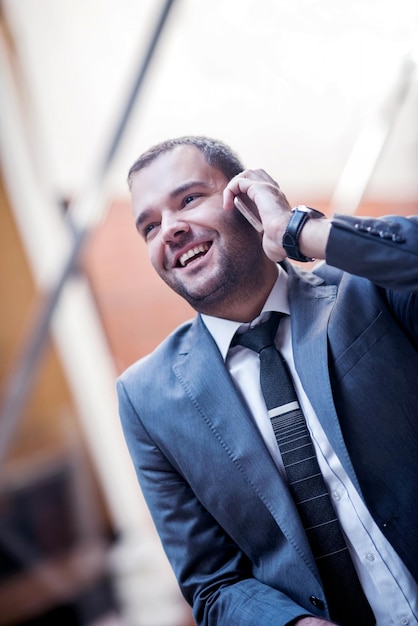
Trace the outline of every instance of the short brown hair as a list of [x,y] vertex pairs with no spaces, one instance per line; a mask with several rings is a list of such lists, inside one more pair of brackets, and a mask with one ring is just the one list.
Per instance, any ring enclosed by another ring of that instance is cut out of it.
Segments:
[[201,151],[209,165],[214,167],[222,172],[228,181],[236,175],[243,171],[244,167],[237,155],[232,151],[230,147],[220,141],[202,136],[184,136],[167,140],[155,145],[142,154],[134,163],[129,170],[127,181],[130,189],[132,184],[132,178],[134,174],[148,165],[161,154],[168,152],[181,145],[189,145],[194,146]]

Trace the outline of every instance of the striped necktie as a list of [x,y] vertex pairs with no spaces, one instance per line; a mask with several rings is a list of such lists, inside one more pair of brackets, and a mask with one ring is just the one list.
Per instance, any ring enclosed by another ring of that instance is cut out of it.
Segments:
[[371,626],[375,624],[375,619],[362,590],[322,475],[307,426],[285,361],[274,345],[274,341],[281,314],[273,312],[268,320],[244,333],[235,335],[232,345],[241,345],[257,352],[260,359],[260,382],[268,412],[282,458],[290,491],[305,530],[323,585],[331,618],[342,626]]

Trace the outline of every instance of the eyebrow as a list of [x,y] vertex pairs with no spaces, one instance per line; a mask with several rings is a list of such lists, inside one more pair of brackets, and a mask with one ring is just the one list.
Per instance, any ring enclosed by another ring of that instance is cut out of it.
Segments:
[[[206,189],[210,188],[211,185],[205,181],[197,180],[192,180],[184,183],[180,185],[174,189],[169,193],[169,199],[174,200],[188,191],[196,187],[202,187]],[[149,216],[153,214],[153,209],[149,208],[144,210],[138,217],[135,222],[136,229],[140,231],[142,224],[148,220]]]

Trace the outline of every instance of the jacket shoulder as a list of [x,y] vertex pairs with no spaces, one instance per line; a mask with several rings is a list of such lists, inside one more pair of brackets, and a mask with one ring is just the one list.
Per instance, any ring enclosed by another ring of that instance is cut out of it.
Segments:
[[338,286],[345,274],[343,270],[330,265],[323,261],[318,262],[313,268],[307,269],[290,261],[286,261],[281,263],[286,271],[291,277],[304,282],[312,286],[316,286],[322,284]]
[[196,319],[184,322],[172,332],[150,353],[142,357],[132,364],[118,377],[117,382],[121,382],[125,386],[129,386],[132,381],[137,381],[141,376],[141,382],[144,383],[146,378],[151,378],[155,383],[154,373],[159,371],[159,376],[166,369],[171,367],[171,356],[180,353],[188,343],[192,330],[196,324]]

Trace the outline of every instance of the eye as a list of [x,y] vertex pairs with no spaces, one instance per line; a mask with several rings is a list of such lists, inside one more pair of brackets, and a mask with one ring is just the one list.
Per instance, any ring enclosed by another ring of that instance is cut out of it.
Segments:
[[195,200],[198,196],[198,194],[191,194],[187,196],[186,196],[183,201],[183,206],[185,206],[189,204]]
[[149,223],[151,224],[147,224],[142,230],[141,233],[144,239],[147,240],[155,230],[158,225],[157,223]]

